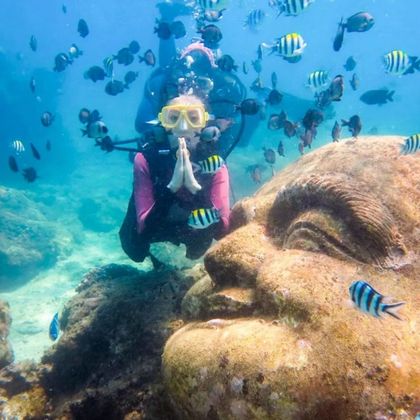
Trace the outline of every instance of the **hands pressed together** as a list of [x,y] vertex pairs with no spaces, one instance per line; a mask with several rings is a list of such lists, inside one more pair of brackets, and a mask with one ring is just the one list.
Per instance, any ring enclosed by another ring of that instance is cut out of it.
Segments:
[[172,178],[167,187],[174,193],[178,191],[184,185],[192,194],[196,194],[202,188],[195,178],[193,172],[192,165],[189,156],[190,154],[186,146],[185,138],[181,137],[177,139],[179,146],[176,154],[177,160]]

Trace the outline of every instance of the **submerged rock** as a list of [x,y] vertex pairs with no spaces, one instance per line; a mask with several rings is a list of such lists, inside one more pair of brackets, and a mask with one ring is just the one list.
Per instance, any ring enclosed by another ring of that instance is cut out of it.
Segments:
[[[205,265],[210,277],[195,284],[184,299],[184,315],[192,320],[168,339],[163,356],[163,368],[165,385],[178,416],[184,419],[210,418],[267,419],[370,419],[382,412],[395,419],[403,412],[410,418],[414,417],[419,406],[420,372],[419,296],[420,262],[420,156],[400,156],[400,146],[405,139],[398,137],[362,137],[323,147],[303,157],[282,171],[252,197],[235,205],[232,216],[236,230],[216,244],[205,257]],[[350,306],[349,285],[361,278],[385,295],[406,303],[401,310],[402,322],[385,315],[378,319]],[[244,303],[234,305],[226,298],[232,291],[245,290],[253,305],[244,312]],[[247,216],[251,207],[252,217]]]
[[54,264],[60,253],[66,245],[65,243],[69,235],[57,230],[57,226],[45,217],[42,205],[31,200],[24,192],[0,186],[0,206],[2,210],[0,221],[0,291],[13,289],[23,282],[29,281],[35,275]]
[[10,310],[9,305],[7,302],[0,300],[0,369],[12,362],[14,358],[12,349],[10,344],[8,338],[11,322]]
[[129,266],[111,264],[91,271],[83,279],[77,289],[77,294],[65,306],[59,317],[62,333],[59,339],[42,358],[43,368],[39,380],[48,398],[48,414],[55,418],[73,418],[108,419],[136,418],[146,415],[150,418],[161,419],[170,418],[172,411],[168,405],[161,383],[161,356],[164,344],[169,336],[184,324],[180,320],[181,300],[188,288],[203,275],[203,271],[196,268],[182,272],[168,271],[145,274]]

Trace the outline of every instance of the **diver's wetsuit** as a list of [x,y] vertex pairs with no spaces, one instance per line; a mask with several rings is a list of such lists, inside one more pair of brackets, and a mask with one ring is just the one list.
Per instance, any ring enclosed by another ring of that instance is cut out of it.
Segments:
[[[229,199],[229,174],[225,165],[212,175],[196,173],[197,180],[203,189],[194,195],[183,187],[174,195],[167,187],[172,176],[176,160],[172,152],[167,155],[159,154],[159,145],[155,143],[150,150],[137,154],[134,161],[134,187],[126,217],[120,231],[122,247],[130,258],[139,262],[149,255],[149,245],[154,242],[168,241],[177,244],[184,243],[187,247],[187,257],[193,259],[202,256],[214,238],[219,239],[228,231],[230,210]],[[148,122],[155,119],[163,106],[173,97],[178,96],[177,78],[181,69],[177,67],[175,43],[172,37],[168,40],[160,40],[159,55],[159,68],[154,71],[146,83],[143,97],[138,109],[135,124],[136,130],[141,134],[146,134],[151,127]],[[208,98],[207,109],[217,118],[231,118],[237,115],[236,105],[246,98],[246,89],[235,75],[223,72],[219,69],[212,69],[206,75],[213,80],[214,86]],[[220,221],[204,229],[194,229],[188,226],[187,221],[192,209],[216,207],[220,214]],[[246,145],[259,121],[259,116],[242,116],[245,120],[240,145]],[[219,154],[228,149],[233,138],[229,128],[219,140]],[[194,162],[194,152],[190,158]]]
[[[213,238],[218,239],[228,231],[230,210],[229,201],[229,177],[227,167],[223,166],[214,174],[196,174],[197,180],[203,188],[193,196],[184,186],[177,193],[172,193],[167,187],[172,176],[176,160],[173,153],[161,154],[156,146],[142,153],[137,153],[134,162],[134,187],[126,218],[120,232],[121,242],[124,250],[131,259],[141,263],[149,254],[150,243],[168,241],[178,245],[183,242],[187,248],[186,258],[194,259],[203,255],[211,244]],[[220,214],[220,221],[204,229],[195,229],[188,226],[187,222],[192,210],[199,208],[217,208]]]

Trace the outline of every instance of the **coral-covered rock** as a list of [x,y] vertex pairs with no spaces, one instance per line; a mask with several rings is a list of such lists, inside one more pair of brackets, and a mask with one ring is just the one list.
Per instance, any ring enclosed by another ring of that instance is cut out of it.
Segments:
[[[411,418],[419,411],[420,385],[419,283],[420,277],[420,160],[418,155],[400,156],[401,137],[363,137],[326,146],[303,157],[280,173],[258,191],[255,196],[236,204],[231,217],[236,230],[215,245],[206,256],[205,265],[211,277],[195,284],[183,301],[184,315],[193,319],[168,339],[163,356],[164,381],[173,405],[180,418],[292,419],[338,419]],[[350,304],[349,285],[362,278],[384,295],[406,303],[401,309],[402,322],[384,314],[379,319],[364,313]],[[236,296],[236,303],[229,302],[228,296]]]
[[0,187],[0,206],[2,210],[0,221],[0,291],[15,287],[21,282],[27,281],[42,270],[54,264],[68,236],[58,230],[54,222],[47,219],[42,210],[42,204],[33,202],[23,191]]
[[8,340],[8,338],[11,322],[10,309],[8,303],[4,301],[0,300],[0,369],[12,362],[14,358],[12,349]]
[[46,390],[40,385],[40,379],[45,372],[45,367],[36,364],[30,361],[14,364],[10,364],[6,367],[0,370],[0,411],[4,419],[21,418],[43,418],[47,411],[48,396]]
[[184,324],[180,320],[181,299],[194,282],[203,276],[203,270],[195,268],[183,272],[167,271],[145,274],[131,267],[111,264],[94,270],[87,274],[77,289],[77,295],[68,302],[60,315],[60,326],[63,332],[57,343],[43,356],[43,362],[51,368],[42,376],[42,382],[53,400],[59,402],[65,397],[65,402],[53,406],[52,415],[58,417],[65,414],[73,418],[108,419],[137,418],[145,413],[151,418],[168,418],[170,411],[165,402],[160,374],[161,356],[165,340]]

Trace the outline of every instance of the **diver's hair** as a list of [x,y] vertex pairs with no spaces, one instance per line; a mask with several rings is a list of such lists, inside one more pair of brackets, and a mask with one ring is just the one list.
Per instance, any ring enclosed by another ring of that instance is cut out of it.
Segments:
[[193,104],[191,105],[198,104],[202,104],[205,108],[205,102],[199,97],[195,95],[191,95],[183,94],[169,100],[167,104],[167,105],[186,104]]

